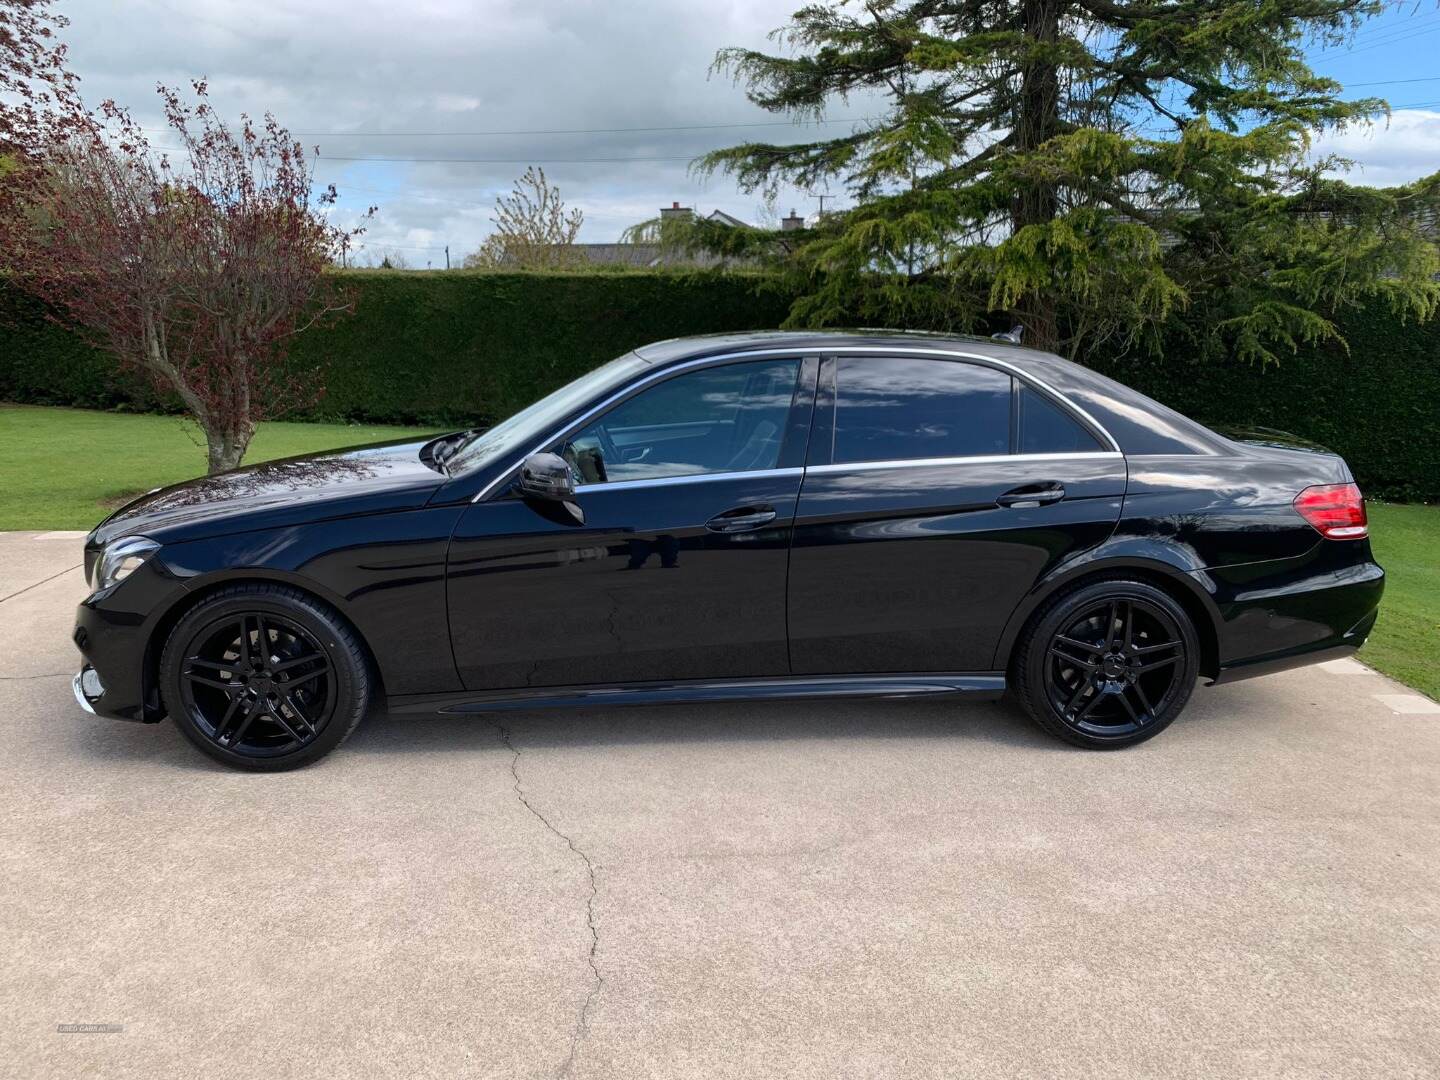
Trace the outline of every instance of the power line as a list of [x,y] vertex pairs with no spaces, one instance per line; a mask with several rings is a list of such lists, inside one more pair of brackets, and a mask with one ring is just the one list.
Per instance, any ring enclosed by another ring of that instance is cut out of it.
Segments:
[[1343,59],[1433,33],[1440,32],[1440,26],[1433,26],[1417,31],[1407,26],[1393,28],[1393,32],[1383,37],[1374,38],[1357,48],[1341,46],[1320,52],[1310,59],[1315,60],[1332,58]]
[[484,204],[466,200],[458,200],[438,196],[418,194],[390,189],[375,189],[353,185],[346,182],[337,183],[337,193],[341,195],[352,192],[361,192],[386,196],[398,199],[419,199],[427,201],[440,202],[463,207],[469,207],[485,209],[493,209],[493,204]]
[[1397,36],[1403,37],[1411,31],[1416,20],[1423,22],[1433,19],[1439,13],[1435,12],[1420,13],[1418,8],[1399,20],[1387,21],[1358,31],[1347,40],[1337,45],[1332,45],[1322,50],[1321,55],[1346,51],[1357,42],[1377,42],[1383,39],[1387,40]]
[[313,156],[316,162],[329,161],[376,163],[392,162],[397,163],[484,164],[527,164],[536,165],[559,164],[604,164],[691,161],[698,155],[693,154],[676,156],[633,156],[586,158],[430,158],[355,156],[317,154]]
[[1344,82],[1345,87],[1356,87],[1377,86],[1426,82],[1435,82],[1440,81],[1440,76],[1426,77],[1360,82]]
[[[292,137],[371,138],[414,137],[441,138],[472,137],[574,135],[632,133],[662,133],[701,130],[737,129],[759,127],[786,127],[798,129],[820,125],[871,122],[882,117],[857,117],[808,120],[804,121],[770,121],[638,127],[565,129],[502,129],[483,131],[387,131],[377,132],[333,130],[329,131],[290,131]],[[171,128],[145,127],[140,130],[156,132],[169,132]]]
[[[479,164],[528,164],[535,165],[558,164],[674,162],[695,160],[696,154],[673,156],[630,156],[599,158],[434,158],[351,156],[316,154],[311,159],[314,163],[329,162],[398,163]],[[161,145],[153,145],[151,149],[184,154],[186,148]]]
[[395,131],[372,132],[358,131],[297,131],[290,134],[299,137],[371,138],[390,137],[468,137],[569,135],[633,133],[658,133],[700,130],[712,130],[760,127],[786,127],[799,128],[827,124],[870,122],[882,118],[874,117],[857,117],[808,120],[804,121],[776,121],[636,127],[567,129],[513,129],[478,131],[435,131],[429,132]]

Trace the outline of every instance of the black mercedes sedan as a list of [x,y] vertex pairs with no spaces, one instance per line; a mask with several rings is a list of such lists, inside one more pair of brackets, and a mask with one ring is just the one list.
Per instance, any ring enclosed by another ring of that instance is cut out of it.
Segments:
[[661,341],[604,365],[489,429],[272,462],[153,491],[115,512],[86,538],[84,567],[92,592],[79,607],[74,639],[83,656],[74,695],[87,712],[152,723],[168,715],[205,754],[239,769],[280,770],[311,762],[338,746],[373,704],[401,713],[483,714],[505,709],[787,697],[947,695],[991,699],[1008,690],[1043,729],[1084,748],[1128,747],[1160,732],[1182,711],[1199,676],[1216,683],[1350,654],[1375,623],[1384,574],[1371,558],[1363,498],[1342,458],[1276,432],[1224,436],[1078,364],[994,340],[876,332],[747,334]]

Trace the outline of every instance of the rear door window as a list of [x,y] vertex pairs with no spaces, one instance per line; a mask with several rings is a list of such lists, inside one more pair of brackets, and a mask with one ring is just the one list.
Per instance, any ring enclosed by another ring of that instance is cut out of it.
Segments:
[[833,463],[852,463],[1009,454],[1011,442],[1011,376],[994,369],[960,361],[906,357],[839,357],[836,369]]

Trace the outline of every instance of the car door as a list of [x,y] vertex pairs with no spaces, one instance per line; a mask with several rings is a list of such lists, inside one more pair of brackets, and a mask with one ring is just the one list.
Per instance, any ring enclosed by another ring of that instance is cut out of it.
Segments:
[[452,540],[448,569],[449,612],[456,662],[468,690],[784,675],[789,672],[784,610],[787,557],[810,423],[818,358],[782,357],[689,364],[652,378],[628,396],[556,433],[547,448],[564,456],[572,466],[583,524],[545,504],[532,503],[504,490],[466,510]]
[[1106,435],[1041,386],[995,363],[934,355],[843,355],[823,361],[807,467],[796,516],[789,582],[789,613],[792,671],[807,674],[991,670],[999,634],[1019,601],[1049,567],[1105,539],[1118,520],[1126,480],[1125,461]]

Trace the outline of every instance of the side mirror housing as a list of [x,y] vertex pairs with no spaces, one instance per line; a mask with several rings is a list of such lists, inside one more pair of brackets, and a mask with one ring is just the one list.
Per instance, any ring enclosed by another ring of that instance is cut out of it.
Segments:
[[558,454],[541,452],[530,455],[523,461],[517,482],[517,489],[524,498],[553,502],[571,501],[575,495],[574,477],[570,465]]
[[583,526],[586,522],[584,512],[574,500],[575,494],[574,474],[568,462],[558,454],[541,452],[530,455],[523,461],[516,484],[517,492],[545,517],[556,522]]

